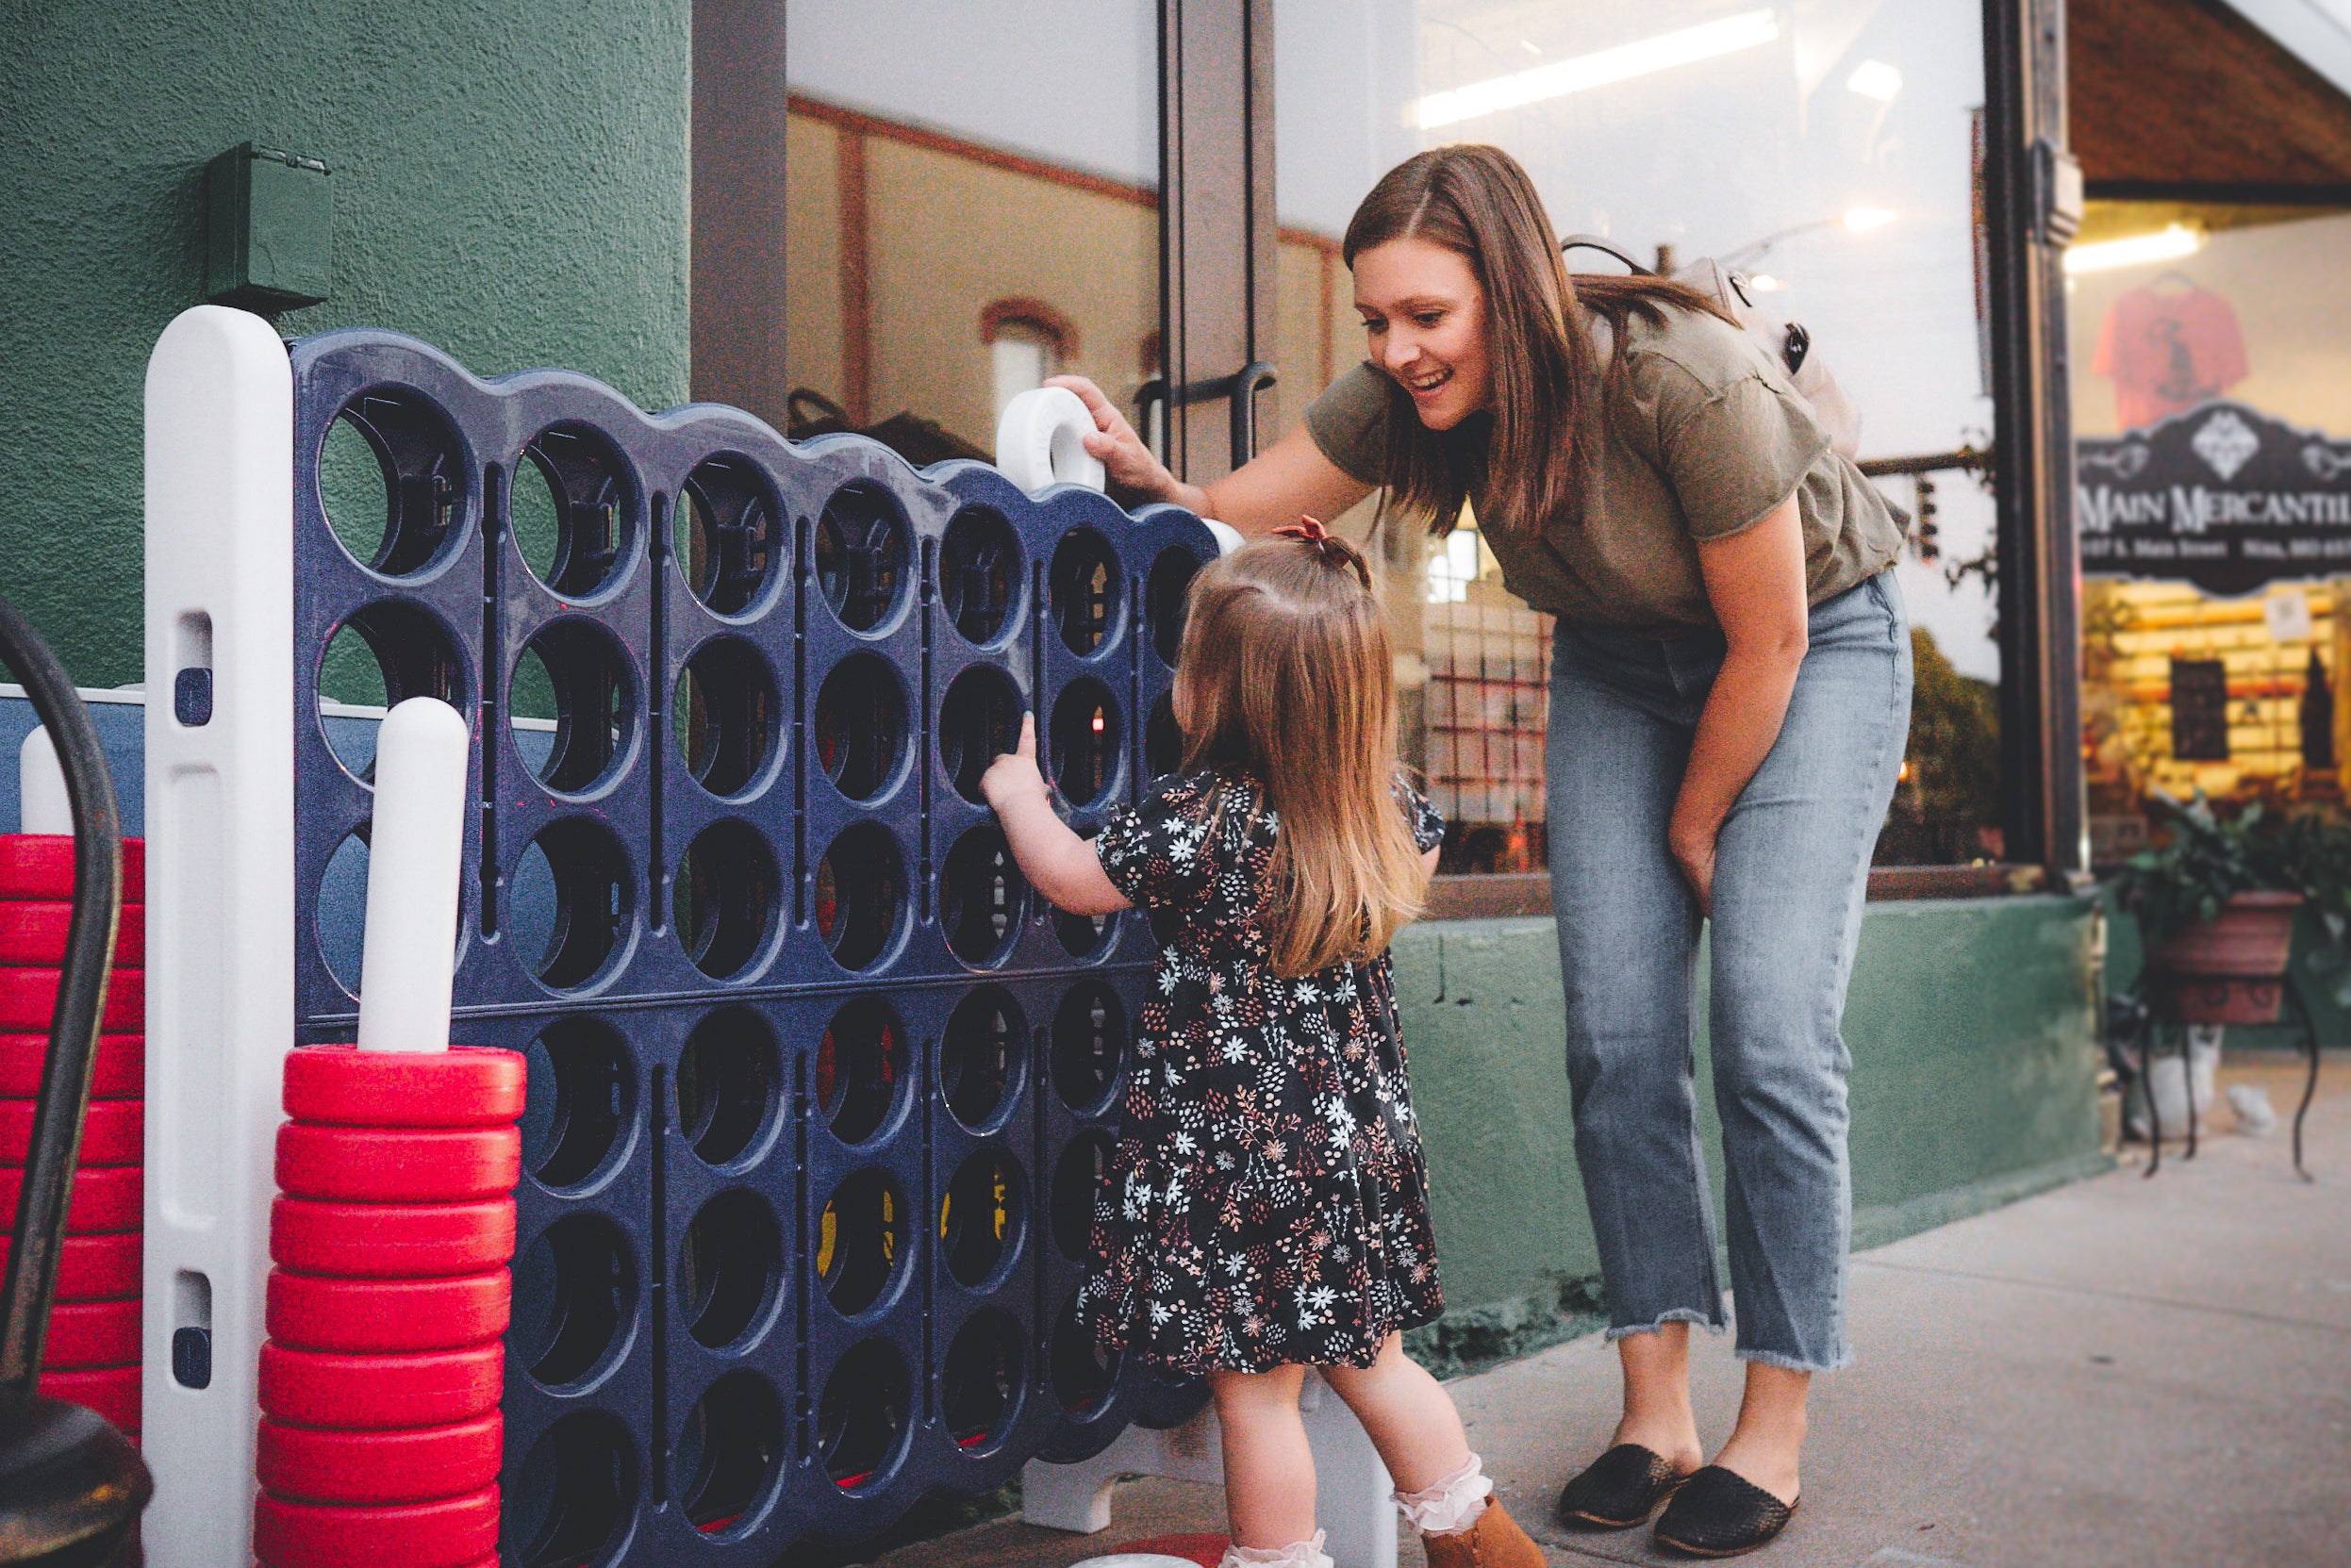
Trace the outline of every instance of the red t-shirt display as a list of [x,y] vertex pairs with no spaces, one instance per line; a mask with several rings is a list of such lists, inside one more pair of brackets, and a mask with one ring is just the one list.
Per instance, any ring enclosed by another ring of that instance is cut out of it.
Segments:
[[2243,340],[2236,312],[2223,296],[2193,284],[2182,290],[2146,285],[2117,297],[2106,314],[2094,355],[2093,372],[2113,380],[2119,423],[2126,429],[2138,429],[2223,395],[2249,373]]

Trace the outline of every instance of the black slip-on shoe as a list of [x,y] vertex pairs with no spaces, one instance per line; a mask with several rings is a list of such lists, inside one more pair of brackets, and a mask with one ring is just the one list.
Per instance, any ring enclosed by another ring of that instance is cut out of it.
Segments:
[[1561,1523],[1577,1527],[1598,1529],[1627,1529],[1644,1523],[1687,1477],[1662,1456],[1639,1444],[1622,1444],[1610,1449],[1566,1484],[1557,1500],[1556,1514]]
[[1710,1465],[1696,1472],[1676,1493],[1655,1528],[1655,1540],[1659,1546],[1697,1558],[1725,1558],[1752,1551],[1772,1542],[1788,1523],[1797,1504],[1783,1501],[1724,1467]]

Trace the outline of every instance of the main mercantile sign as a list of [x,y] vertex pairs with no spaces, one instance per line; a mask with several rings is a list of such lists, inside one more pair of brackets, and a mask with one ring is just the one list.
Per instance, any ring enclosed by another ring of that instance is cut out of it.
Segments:
[[2220,596],[2244,594],[2276,580],[2351,575],[2351,443],[2287,424],[2244,404],[2216,401],[2117,437],[2081,440],[2077,447],[2078,488],[2077,524],[2082,570],[2086,575],[2185,580]]

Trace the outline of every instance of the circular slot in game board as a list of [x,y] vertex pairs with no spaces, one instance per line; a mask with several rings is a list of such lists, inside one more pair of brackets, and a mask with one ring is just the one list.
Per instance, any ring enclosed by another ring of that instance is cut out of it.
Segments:
[[846,798],[863,802],[889,793],[901,775],[906,753],[905,740],[909,725],[907,698],[897,671],[880,656],[861,652],[842,659],[829,671],[820,687],[814,717],[816,754],[827,777]]
[[522,1131],[523,1165],[540,1184],[558,1191],[578,1189],[591,1181],[627,1146],[635,1118],[636,1079],[633,1060],[617,1033],[593,1018],[571,1017],[553,1022],[532,1041],[526,1052],[527,1090]]
[[542,784],[552,792],[571,796],[586,795],[624,767],[632,744],[637,703],[637,682],[629,658],[603,627],[585,619],[568,619],[553,622],[534,635],[515,662],[506,691],[509,721],[516,748]]
[[551,426],[527,442],[514,466],[508,514],[516,546],[538,579],[555,593],[576,599],[592,596],[625,572],[632,549],[638,499],[628,466],[607,438],[588,426],[565,422]]
[[1096,1199],[1111,1167],[1114,1146],[1108,1133],[1093,1130],[1071,1137],[1056,1163],[1051,1176],[1050,1222],[1055,1246],[1066,1259],[1080,1263],[1087,1261]]
[[938,1221],[939,1246],[951,1277],[968,1288],[984,1291],[996,1281],[1018,1254],[1025,1228],[1025,1177],[1017,1164],[1002,1151],[990,1149],[969,1156],[955,1170],[942,1197]]
[[895,838],[878,823],[859,823],[843,831],[826,850],[818,867],[813,909],[820,938],[838,965],[853,972],[874,967],[896,948],[906,919],[906,887],[902,856]]
[[942,540],[937,569],[939,591],[950,621],[964,640],[980,647],[992,646],[1017,620],[1022,595],[1023,558],[1017,536],[1002,515],[982,506],[966,506],[952,519]]
[[1050,757],[1053,780],[1072,806],[1084,807],[1100,801],[1118,782],[1123,729],[1117,701],[1102,684],[1087,678],[1070,682],[1054,702],[1050,724]]
[[1116,993],[1101,981],[1084,981],[1069,989],[1056,1013],[1051,1036],[1051,1070],[1054,1087],[1068,1107],[1081,1115],[1095,1115],[1106,1107],[1122,1063],[1127,1031],[1125,1010]]
[[999,1308],[978,1311],[958,1329],[949,1344],[940,1375],[941,1411],[952,1440],[966,1451],[986,1449],[1015,1424],[1023,1383],[1024,1334],[1018,1320]]
[[674,547],[680,569],[695,597],[715,614],[732,617],[749,611],[768,588],[783,553],[783,509],[754,463],[733,454],[705,458],[687,474],[674,516]]
[[1074,1416],[1089,1415],[1100,1409],[1111,1395],[1116,1383],[1118,1360],[1115,1354],[1100,1347],[1077,1314],[1077,1297],[1074,1291],[1064,1302],[1054,1320],[1048,1349],[1048,1370],[1054,1395],[1065,1411]]
[[316,675],[320,729],[330,750],[354,777],[372,783],[378,724],[390,706],[416,695],[439,698],[465,713],[472,711],[467,666],[455,638],[439,616],[410,600],[384,600],[368,604],[346,619],[327,639]]
[[940,1081],[947,1108],[961,1126],[976,1133],[991,1130],[1009,1104],[1025,1052],[1026,1025],[1010,993],[990,985],[971,993],[958,1004],[948,1019],[940,1046]]
[[541,830],[522,853],[507,891],[507,926],[519,958],[546,986],[559,991],[585,987],[605,973],[625,947],[633,915],[634,884],[626,857],[608,829],[588,818],[560,819]]
[[535,1381],[549,1388],[575,1387],[588,1382],[616,1360],[628,1342],[637,1306],[637,1268],[627,1242],[613,1222],[598,1213],[573,1213],[555,1222],[520,1253],[514,1274],[513,1319],[507,1345]]
[[1145,731],[1145,764],[1147,772],[1153,780],[1174,772],[1181,767],[1185,739],[1175,717],[1171,693],[1164,693],[1151,704]]
[[815,566],[824,598],[840,623],[853,632],[869,633],[884,628],[905,600],[911,581],[911,532],[895,500],[880,484],[858,480],[837,489],[821,513],[814,542]]
[[471,476],[459,438],[437,407],[422,394],[399,388],[377,388],[360,394],[344,405],[323,435],[317,463],[318,496],[327,522],[349,555],[374,571],[392,578],[410,574],[437,562],[459,536]]
[[907,1204],[895,1180],[885,1171],[870,1167],[854,1172],[836,1188],[820,1213],[817,1271],[834,1308],[845,1317],[857,1317],[885,1297],[908,1249]]
[[719,1378],[694,1402],[679,1432],[674,1457],[679,1496],[687,1522],[707,1539],[733,1539],[756,1526],[783,1469],[786,1448],[783,1407],[774,1389],[755,1372],[737,1371]]
[[680,1131],[701,1161],[717,1167],[731,1164],[752,1151],[773,1118],[781,1101],[781,1078],[776,1042],[767,1023],[757,1013],[746,1008],[728,1008],[705,1016],[688,1036],[678,1061],[675,1081]]
[[972,666],[953,678],[942,699],[937,721],[941,763],[959,796],[976,804],[985,801],[980,782],[994,757],[1017,749],[1025,703],[1008,672],[990,666]]
[[909,1428],[911,1383],[905,1361],[896,1345],[886,1340],[870,1339],[859,1343],[843,1355],[827,1378],[818,1406],[817,1448],[827,1476],[841,1491],[857,1492],[886,1478],[900,1456]]
[[1082,527],[1067,534],[1055,550],[1048,572],[1050,607],[1064,646],[1082,656],[1093,654],[1116,635],[1121,602],[1121,573],[1117,554],[1102,535]]
[[969,828],[951,847],[940,872],[939,898],[941,920],[951,949],[967,964],[983,965],[1001,959],[1017,938],[1027,911],[1029,890],[1002,831],[991,825]]
[[603,1568],[614,1560],[630,1537],[637,1489],[634,1444],[626,1428],[613,1413],[583,1411],[566,1415],[548,1428],[531,1445],[513,1482],[502,1493],[501,1559],[521,1568]]
[[777,1223],[765,1202],[754,1193],[737,1188],[720,1195],[701,1207],[688,1226],[680,1250],[677,1271],[682,1316],[694,1339],[707,1348],[720,1349],[735,1345],[756,1333],[773,1306],[783,1253]]
[[833,1015],[820,1040],[814,1066],[814,1083],[819,1108],[834,1135],[845,1145],[855,1146],[871,1139],[892,1117],[902,1084],[908,1080],[904,1029],[886,1002],[873,996],[852,999]]
[[361,979],[365,904],[370,855],[367,826],[348,834],[329,858],[322,875],[314,910],[317,941],[321,958],[337,982],[352,996],[357,997]]
[[1152,645],[1160,660],[1171,668],[1177,662],[1185,622],[1188,590],[1200,569],[1200,559],[1186,549],[1177,545],[1162,551],[1153,563],[1146,581],[1146,596]]
[[765,837],[747,822],[732,819],[711,824],[695,836],[681,863],[673,885],[673,913],[679,938],[698,970],[715,979],[731,979],[755,967],[778,929],[782,883],[773,854]]
[[1054,933],[1068,953],[1074,957],[1084,959],[1096,957],[1103,950],[1118,918],[1116,915],[1085,916],[1056,910],[1053,918]]
[[758,651],[741,638],[723,636],[705,641],[687,662],[676,686],[672,711],[675,738],[689,773],[703,788],[720,798],[737,798],[761,782],[777,751],[782,713],[774,675]]

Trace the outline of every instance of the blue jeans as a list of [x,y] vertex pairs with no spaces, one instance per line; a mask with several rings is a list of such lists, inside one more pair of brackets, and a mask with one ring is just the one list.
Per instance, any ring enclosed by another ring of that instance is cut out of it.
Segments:
[[[1850,1362],[1844,1317],[1850,1217],[1846,1079],[1851,1063],[1839,1028],[1863,912],[1869,861],[1904,754],[1912,683],[1907,614],[1889,572],[1813,609],[1809,642],[1780,736],[1721,829],[1713,895],[1711,1049],[1727,1180],[1728,1248],[1741,1357],[1802,1371],[1832,1370]],[[1700,710],[1724,655],[1718,632],[1663,641],[1563,620],[1557,625],[1547,754],[1549,858],[1561,949],[1578,1156],[1603,1272],[1614,1339],[1677,1320],[1723,1327],[1725,1314],[1694,1089],[1694,980],[1701,916],[1667,850],[1667,829]]]

